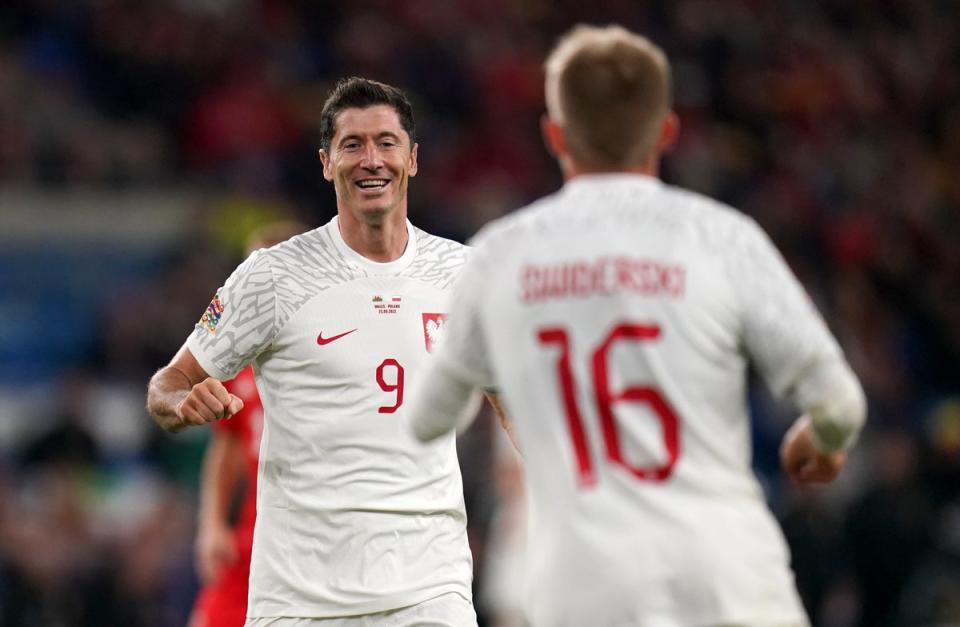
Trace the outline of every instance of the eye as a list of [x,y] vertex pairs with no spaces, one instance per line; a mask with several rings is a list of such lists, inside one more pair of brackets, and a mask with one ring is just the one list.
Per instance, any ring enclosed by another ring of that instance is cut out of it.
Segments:
[[396,141],[389,139],[384,139],[386,140],[381,140],[380,145],[381,147],[386,148],[392,148],[397,146],[398,145]]
[[354,141],[350,141],[343,144],[341,148],[345,151],[353,151],[358,150],[361,146],[360,142]]

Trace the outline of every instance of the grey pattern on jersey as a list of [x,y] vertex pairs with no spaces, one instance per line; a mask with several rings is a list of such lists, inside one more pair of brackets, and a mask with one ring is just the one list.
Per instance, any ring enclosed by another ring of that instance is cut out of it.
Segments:
[[[334,241],[332,229],[339,228],[333,221],[322,227],[294,237],[268,249],[257,251],[236,269],[217,293],[224,307],[223,315],[212,332],[201,324],[196,324],[190,343],[213,364],[212,376],[231,378],[258,355],[268,350],[282,328],[302,306],[318,294],[332,287],[370,275],[365,268],[346,259]],[[451,287],[466,259],[468,248],[456,242],[431,235],[414,227],[414,235],[417,239],[417,255],[401,276],[423,281],[442,289]]]
[[469,248],[457,242],[429,234],[419,228],[414,228],[414,234],[417,239],[418,250],[416,258],[402,274],[406,277],[423,281],[440,289],[447,289],[452,286],[466,260]]
[[360,276],[362,271],[348,263],[331,239],[327,226],[294,237],[268,249],[257,251],[235,270],[218,293],[225,310],[213,333],[200,324],[196,325],[191,340],[213,363],[218,372],[209,374],[230,378],[262,352],[268,349],[284,325],[303,305],[320,292]]

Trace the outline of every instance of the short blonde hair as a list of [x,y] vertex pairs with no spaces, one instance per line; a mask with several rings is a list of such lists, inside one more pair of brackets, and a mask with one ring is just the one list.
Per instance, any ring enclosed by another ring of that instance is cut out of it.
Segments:
[[578,25],[560,40],[545,62],[546,78],[545,91],[548,114],[564,127],[569,150],[574,160],[582,165],[618,167],[635,165],[647,161],[655,147],[661,125],[671,107],[671,80],[669,63],[662,50],[646,38],[615,25],[601,27]]

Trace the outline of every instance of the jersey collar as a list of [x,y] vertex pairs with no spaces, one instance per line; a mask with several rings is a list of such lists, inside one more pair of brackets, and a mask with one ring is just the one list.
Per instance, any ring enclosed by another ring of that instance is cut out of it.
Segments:
[[608,173],[600,173],[580,174],[569,180],[563,186],[563,191],[569,191],[592,187],[605,184],[630,184],[643,186],[658,187],[662,185],[660,179],[649,175],[623,172],[612,172]]

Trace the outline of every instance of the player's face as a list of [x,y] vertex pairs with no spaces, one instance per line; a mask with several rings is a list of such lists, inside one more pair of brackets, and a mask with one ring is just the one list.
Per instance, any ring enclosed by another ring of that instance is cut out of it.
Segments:
[[350,212],[359,221],[370,224],[379,224],[398,209],[405,211],[408,180],[417,173],[417,145],[411,145],[409,136],[402,127],[396,110],[388,105],[376,105],[364,108],[348,108],[339,113],[336,119],[336,130],[328,151],[320,150],[324,178],[334,183],[339,208]]

